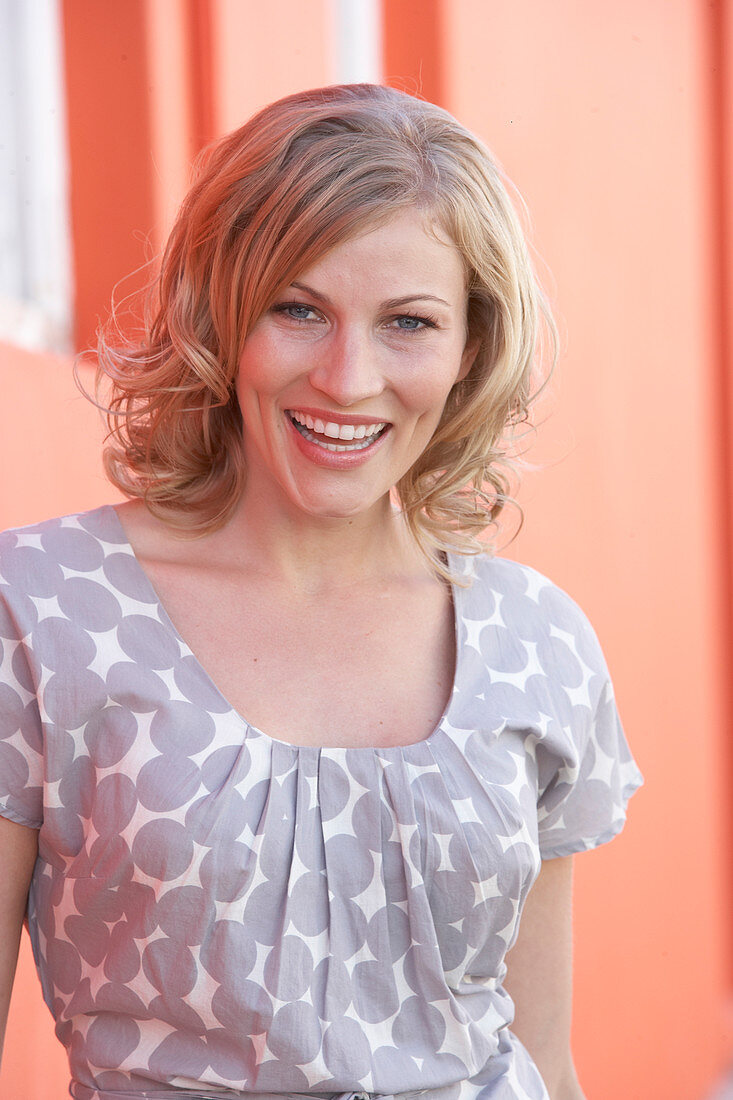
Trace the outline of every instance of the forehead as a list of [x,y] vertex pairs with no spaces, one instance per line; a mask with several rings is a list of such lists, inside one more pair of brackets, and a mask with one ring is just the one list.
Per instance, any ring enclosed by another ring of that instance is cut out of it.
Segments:
[[466,268],[463,256],[445,231],[429,213],[416,209],[410,209],[394,215],[342,240],[297,275],[294,281],[326,280],[332,283],[345,285],[353,281],[404,286],[404,292],[423,289],[437,295],[439,287],[453,295],[465,288]]

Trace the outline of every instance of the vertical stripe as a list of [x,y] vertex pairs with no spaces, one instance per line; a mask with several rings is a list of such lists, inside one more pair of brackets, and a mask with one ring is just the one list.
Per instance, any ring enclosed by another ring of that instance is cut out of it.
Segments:
[[337,83],[352,83],[361,82],[380,83],[382,79],[382,30],[381,7],[379,0],[331,0],[334,31],[334,78]]

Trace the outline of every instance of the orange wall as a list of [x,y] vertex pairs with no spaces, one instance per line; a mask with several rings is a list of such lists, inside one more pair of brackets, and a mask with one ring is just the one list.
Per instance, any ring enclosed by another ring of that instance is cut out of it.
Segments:
[[411,80],[437,88],[442,103],[489,141],[529,202],[539,252],[548,269],[565,345],[530,459],[541,469],[526,474],[521,499],[527,513],[524,528],[508,552],[532,562],[570,590],[590,614],[604,643],[629,735],[647,779],[621,840],[577,861],[575,1050],[582,1082],[594,1100],[628,1097],[692,1100],[703,1097],[731,1049],[725,1018],[730,992],[730,823],[727,796],[731,768],[730,606],[732,365],[729,331],[732,241],[719,233],[722,212],[732,210],[730,129],[732,30],[730,6],[681,0],[624,0],[612,6],[530,0],[448,0],[428,5],[419,41],[398,32],[416,13],[414,0],[385,1],[389,81],[409,88]]
[[[32,353],[0,344],[0,469],[4,472],[0,482],[0,529],[92,507],[114,498],[116,494],[104,477],[100,457],[104,428],[100,414],[79,392],[72,375],[72,361],[65,357]],[[93,388],[93,376],[89,368],[81,368],[80,380],[87,390]]]
[[76,342],[80,347],[91,343],[99,318],[106,315],[113,289],[121,278],[126,278],[118,293],[124,296],[142,283],[139,276],[129,276],[143,264],[150,250],[144,243],[154,227],[154,152],[151,142],[151,119],[147,104],[149,73],[145,34],[145,0],[62,0],[66,82],[75,293]]
[[581,1080],[594,1100],[634,1097],[687,1100],[702,1096],[730,1050],[724,1031],[730,922],[725,886],[730,866],[725,817],[731,722],[727,681],[729,629],[722,541],[726,517],[719,443],[720,311],[714,279],[721,245],[715,230],[712,180],[715,106],[710,86],[711,36],[708,7],[689,0],[619,0],[612,6],[557,0],[551,6],[530,0],[464,0],[443,6],[445,104],[489,141],[530,204],[538,250],[553,274],[555,299],[564,335],[564,351],[552,387],[554,408],[529,459],[546,465],[525,482],[526,525],[510,552],[530,561],[570,590],[589,613],[604,643],[629,735],[648,783],[634,801],[626,834],[609,848],[577,859],[577,910],[575,1047]]
[[[584,605],[603,640],[629,736],[648,783],[632,803],[628,829],[613,845],[577,859],[575,1056],[587,1094],[598,1100],[703,1100],[732,1046],[725,1026],[731,971],[729,778],[733,769],[731,646],[733,428],[730,304],[733,219],[720,220],[733,199],[729,104],[733,103],[733,17],[729,6],[686,0],[618,0],[614,5],[552,0],[383,0],[386,79],[442,102],[491,144],[530,203],[539,251],[550,270],[565,343],[531,460],[542,467],[524,478],[525,528],[508,551],[549,573]],[[297,0],[253,4],[228,0],[64,0],[78,339],[87,344],[117,280],[159,247],[187,180],[190,155],[210,136],[231,127],[277,95],[330,80],[332,43],[329,0],[313,0],[306,17]],[[73,390],[67,362],[0,348],[0,456],[4,470],[23,468],[0,485],[0,527],[113,499],[99,472],[97,414]],[[45,1100],[66,1090],[63,1062],[24,955],[0,1083],[0,1096]]]
[[[710,95],[716,108],[713,117],[713,218],[716,259],[715,268],[717,323],[716,327],[719,369],[716,402],[719,426],[719,463],[722,470],[722,493],[726,523],[721,526],[720,550],[728,584],[721,586],[720,599],[728,611],[727,651],[733,654],[733,4],[719,0],[713,5],[711,23]],[[722,758],[725,776],[733,776],[733,738]],[[733,715],[733,680],[728,663],[728,713]],[[728,850],[733,852],[733,814],[727,813]],[[728,893],[729,911],[733,912],[733,876],[727,875],[726,882]],[[728,972],[733,985],[733,935],[729,941],[729,959]]]

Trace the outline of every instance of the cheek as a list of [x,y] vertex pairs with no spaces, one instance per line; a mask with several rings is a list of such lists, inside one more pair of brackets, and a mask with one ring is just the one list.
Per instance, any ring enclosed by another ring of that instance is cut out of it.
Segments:
[[431,365],[423,364],[422,368],[412,373],[409,384],[404,387],[404,403],[418,413],[439,417],[452,388],[458,378],[460,360],[457,356],[455,363],[442,361]]
[[241,392],[249,390],[256,390],[267,389],[272,379],[273,370],[269,366],[272,362],[272,356],[269,352],[265,341],[250,338],[252,343],[248,341],[240,361],[237,382],[237,390]]
[[250,432],[258,433],[258,426],[267,415],[266,410],[271,404],[276,392],[275,372],[270,368],[271,358],[258,343],[254,346],[247,346],[241,358],[235,386],[236,393],[245,428]]

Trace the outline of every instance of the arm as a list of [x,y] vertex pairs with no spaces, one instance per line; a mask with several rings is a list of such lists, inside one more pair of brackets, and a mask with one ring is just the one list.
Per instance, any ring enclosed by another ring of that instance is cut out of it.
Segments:
[[515,1003],[516,1013],[512,1029],[531,1054],[546,1084],[551,1100],[585,1100],[577,1079],[570,1049],[570,1030],[572,983],[571,895],[572,879],[572,856],[545,861],[525,903],[517,941],[507,957],[508,970],[505,985]]
[[37,855],[38,843],[38,831],[18,824],[0,816],[0,1056],[2,1051],[11,993],[17,960],[21,932],[30,882]]

